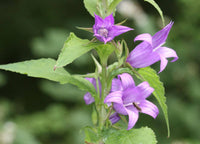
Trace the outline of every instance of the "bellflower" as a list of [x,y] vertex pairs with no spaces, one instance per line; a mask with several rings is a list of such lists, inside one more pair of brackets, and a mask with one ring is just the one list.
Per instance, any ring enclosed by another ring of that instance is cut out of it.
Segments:
[[126,61],[133,67],[136,68],[141,68],[149,66],[159,61],[161,61],[160,65],[160,69],[159,73],[163,71],[167,65],[168,61],[167,58],[173,57],[174,59],[170,62],[175,62],[178,58],[177,54],[176,53],[173,49],[166,47],[161,46],[165,43],[165,42],[168,36],[170,30],[173,24],[173,22],[171,22],[161,30],[157,32],[154,36],[149,35],[151,34],[146,33],[139,35],[133,40],[135,41],[142,40],[143,42],[136,46],[133,50],[128,57]]
[[[155,119],[157,116],[159,112],[158,107],[149,101],[145,98],[149,97],[154,90],[153,88],[149,86],[148,82],[143,82],[137,86],[135,84],[133,79],[131,75],[124,73],[125,74],[118,75],[118,79],[113,79],[111,93],[107,95],[104,101],[105,104],[106,102],[109,106],[111,102],[112,104],[113,102],[113,107],[116,112],[117,113],[123,115],[128,115],[129,119],[128,125],[128,129],[127,130],[131,129],[135,124],[137,121],[139,116],[139,112],[147,114],[151,116]],[[120,119],[119,116],[114,113],[115,114],[111,115],[110,119],[112,123],[115,123]]]
[[95,23],[93,27],[94,37],[95,35],[97,39],[105,43],[105,44],[110,41],[114,39],[114,37],[118,36],[119,35],[128,31],[132,30],[134,30],[130,28],[125,26],[118,25],[114,25],[114,18],[112,14],[108,16],[103,19],[99,16],[95,14],[94,13],[95,17]]
[[[84,96],[84,100],[87,105],[88,105],[94,102],[95,100],[93,96],[92,98],[92,96],[88,91]],[[94,78],[85,78],[92,83],[96,90],[97,90],[96,81],[96,79]],[[99,88],[101,92],[101,85],[99,80]]]

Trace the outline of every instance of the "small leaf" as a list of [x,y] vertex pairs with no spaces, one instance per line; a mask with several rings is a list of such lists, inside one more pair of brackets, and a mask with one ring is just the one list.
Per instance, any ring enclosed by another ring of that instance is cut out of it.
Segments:
[[53,70],[54,64],[55,66],[56,61],[52,59],[46,59],[42,58],[44,59],[32,60],[21,62],[14,63],[10,64],[0,65],[0,69],[27,75],[31,77],[42,78],[43,78],[54,81],[59,82],[62,84],[69,83],[75,85],[80,88],[80,89],[91,93],[92,95],[96,95],[96,91],[93,85],[87,80],[79,76],[70,75],[64,68],[57,69],[56,71]]
[[147,127],[142,127],[144,128],[136,129],[132,129],[128,131],[123,129],[124,130],[119,130],[111,133],[106,136],[108,138],[105,138],[105,144],[156,144],[157,142],[156,137],[152,129],[151,129]]
[[101,62],[105,61],[103,62],[107,61],[108,58],[115,49],[115,47],[111,44],[102,44],[96,47],[96,49],[98,54],[101,61]]
[[115,10],[117,6],[122,0],[113,0],[109,6],[107,12],[107,13],[109,16],[112,12],[114,15]]
[[159,13],[161,17],[163,25],[164,27],[165,25],[165,21],[163,16],[163,12],[162,11],[158,5],[154,0],[143,0],[147,2],[148,2],[154,6]]
[[84,3],[85,7],[90,14],[90,15],[94,17],[94,13],[98,15],[99,15],[98,6],[98,0],[84,0]]
[[[142,78],[146,81],[150,84],[150,86],[154,88],[154,90],[153,94],[159,103],[161,107],[164,114],[167,126],[168,132],[168,138],[170,135],[169,122],[168,118],[168,114],[166,102],[165,92],[163,84],[160,80],[158,75],[157,74],[152,68],[148,67],[144,68],[142,68],[138,70],[138,72],[142,77]],[[141,78],[140,76],[137,76],[140,80]]]
[[60,54],[56,63],[55,68],[62,67],[72,62],[77,58],[94,48],[93,44],[88,41],[90,40],[84,40],[77,37],[76,36],[74,33],[70,33],[70,35],[66,41]]

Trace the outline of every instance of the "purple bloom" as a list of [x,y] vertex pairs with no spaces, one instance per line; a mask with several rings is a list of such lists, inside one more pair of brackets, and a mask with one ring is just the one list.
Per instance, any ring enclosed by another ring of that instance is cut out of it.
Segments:
[[114,25],[114,18],[112,14],[108,16],[104,19],[103,19],[97,15],[95,14],[94,13],[95,17],[95,23],[93,27],[94,37],[95,35],[97,39],[105,43],[105,44],[110,41],[114,39],[114,37],[118,36],[119,35],[128,31],[132,30],[134,30],[130,28],[125,26],[118,25]]
[[[93,96],[92,98],[92,96],[88,91],[84,96],[84,100],[87,105],[88,105],[94,102],[95,100]],[[94,78],[85,78],[92,83],[96,90],[97,90],[96,81],[96,79]],[[100,82],[99,80],[99,88],[101,92],[101,87]]]
[[[110,94],[105,98],[104,103],[109,103],[107,104],[113,103],[113,107],[116,112],[122,115],[128,115],[129,119],[128,128],[127,130],[131,129],[135,124],[137,121],[139,116],[139,112],[147,114],[151,116],[155,119],[157,116],[159,112],[158,107],[149,101],[145,98],[149,97],[154,90],[153,88],[149,86],[148,82],[143,82],[137,86],[136,87],[133,79],[132,76],[126,73],[120,75],[119,75],[118,74],[118,79],[114,79],[112,82],[112,90]],[[110,117],[111,121],[116,123],[119,119],[116,114]]]
[[178,58],[177,54],[176,53],[173,49],[165,47],[162,47],[162,46],[165,42],[168,36],[170,30],[173,24],[173,22],[171,22],[161,30],[159,31],[153,36],[147,33],[139,35],[133,40],[135,41],[142,40],[143,42],[136,46],[136,48],[131,52],[126,61],[133,67],[136,68],[141,68],[149,66],[159,61],[161,61],[160,65],[160,69],[159,73],[163,71],[167,65],[168,61],[167,58],[173,57],[174,59],[170,62],[175,62]]
[[120,120],[120,117],[116,112],[112,114],[109,118],[109,119],[112,123],[113,124],[114,124]]

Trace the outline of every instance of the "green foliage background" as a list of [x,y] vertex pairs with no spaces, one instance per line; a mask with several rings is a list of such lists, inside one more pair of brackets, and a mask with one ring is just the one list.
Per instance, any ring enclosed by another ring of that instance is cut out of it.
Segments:
[[[1,71],[0,74],[0,144],[76,144],[83,143],[83,134],[81,128],[92,124],[90,114],[93,108],[84,104],[83,98],[84,92],[69,84],[63,85],[45,80],[37,79],[9,72]],[[192,0],[178,0],[168,1],[156,0],[165,15],[166,21],[173,20],[175,23],[171,31],[166,45],[176,50],[179,57],[178,61],[174,63],[170,63],[165,70],[159,74],[165,85],[171,132],[171,137],[167,139],[167,131],[164,118],[161,112],[156,120],[141,114],[136,127],[147,126],[152,128],[157,136],[158,143],[163,144],[196,144],[200,143],[200,116],[199,112],[200,108],[200,56],[200,52],[199,48],[200,44],[200,18],[199,11],[200,1]],[[59,0],[55,1],[43,0],[23,0],[19,1],[0,1],[0,64],[3,64],[33,59],[37,59],[43,57],[57,58],[60,51],[70,31],[74,32],[78,37],[92,39],[92,34],[76,29],[75,26],[88,27],[92,27],[94,21],[84,7],[82,0]],[[137,6],[148,19],[145,24],[145,28],[138,24],[138,20],[129,18],[125,25],[135,28],[134,31],[120,36],[119,39],[124,38],[128,43],[129,48],[132,49],[134,44],[133,39],[136,35],[146,31],[152,34],[161,28],[162,23],[156,10],[150,5],[143,1],[131,0],[137,3]],[[94,65],[90,54],[86,54],[65,68],[72,73],[86,73],[94,71]],[[128,18],[119,12],[116,13],[116,23]],[[152,67],[159,71],[159,64],[156,64]],[[152,98],[157,105],[156,100]]]

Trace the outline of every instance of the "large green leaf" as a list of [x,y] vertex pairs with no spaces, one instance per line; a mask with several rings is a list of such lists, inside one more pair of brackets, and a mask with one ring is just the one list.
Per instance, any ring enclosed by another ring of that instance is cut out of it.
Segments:
[[96,91],[94,87],[89,81],[85,79],[80,76],[77,76],[71,75],[63,68],[58,69],[54,71],[53,68],[56,62],[55,60],[51,59],[40,59],[36,60],[32,60],[21,62],[14,63],[10,64],[0,65],[0,69],[14,72],[22,74],[25,74],[31,77],[43,78],[54,81],[59,82],[63,84],[65,83],[69,83],[75,85],[81,89],[89,92],[93,95],[96,95]]
[[123,129],[124,130],[119,130],[112,133],[108,135],[108,136],[105,141],[105,144],[156,144],[157,142],[154,132],[149,128],[147,127],[142,127],[144,128],[136,129],[132,129],[128,131]]
[[62,67],[72,62],[77,58],[89,51],[93,48],[94,48],[93,44],[88,40],[84,39],[84,40],[77,37],[74,33],[70,33],[70,35],[64,44],[63,48],[59,56],[55,66],[56,68],[58,67]]
[[148,2],[154,6],[160,15],[163,23],[163,27],[165,25],[165,21],[163,16],[163,12],[162,11],[158,5],[154,0],[143,0],[147,2]]
[[146,82],[147,80],[150,85],[150,86],[154,88],[154,90],[153,94],[159,103],[161,107],[164,114],[167,126],[168,132],[168,136],[170,135],[169,122],[168,118],[168,114],[166,102],[165,92],[163,84],[160,80],[158,75],[157,75],[156,71],[149,67],[145,67],[147,68],[142,68],[138,70],[138,72],[141,76],[140,78],[140,76],[137,77],[141,79],[141,77],[142,77]]
[[99,9],[98,1],[100,0],[84,0],[84,3],[85,7],[87,10],[91,15],[92,16],[94,17],[94,13],[98,15],[99,15],[98,7]]

